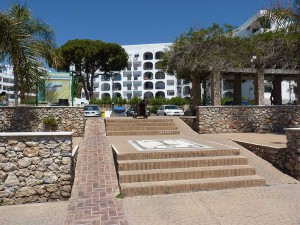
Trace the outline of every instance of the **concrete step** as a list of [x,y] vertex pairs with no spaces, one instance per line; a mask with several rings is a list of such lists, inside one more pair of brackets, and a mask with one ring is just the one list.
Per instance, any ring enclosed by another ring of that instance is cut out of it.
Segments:
[[125,119],[105,119],[105,124],[118,124],[125,123],[130,124],[135,123],[133,124],[150,123],[159,123],[166,122],[173,123],[173,119],[172,118],[154,119],[149,119],[151,118],[145,119],[135,119],[127,118]]
[[265,179],[259,176],[255,175],[249,176],[241,176],[229,177],[215,178],[199,179],[181,180],[159,181],[151,182],[129,183],[121,183],[121,193],[127,196],[155,195],[160,194],[178,193],[195,191],[206,190],[216,190],[223,189],[240,188],[261,186],[265,186]]
[[216,156],[214,157],[204,157],[182,158],[172,158],[156,159],[134,160],[120,160],[118,163],[118,171],[144,170],[162,169],[175,168],[201,167],[233,165],[246,165],[248,162],[248,158],[241,156]]
[[112,123],[106,124],[106,128],[116,127],[133,126],[144,126],[149,127],[166,126],[171,126],[171,127],[175,126],[174,122],[166,122],[163,121],[159,122],[146,122],[140,123],[142,122],[136,123],[135,122],[129,123]]
[[146,170],[124,171],[119,171],[119,179],[120,183],[145,182],[161,181],[174,180],[201,179],[208,178],[227,177],[236,176],[241,176],[254,175],[256,171],[254,167],[247,165],[231,165],[229,166],[202,167],[178,168],[166,169]]
[[161,151],[141,152],[118,154],[114,153],[119,163],[123,160],[134,160],[153,159],[159,159],[182,158],[203,157],[222,156],[226,156],[239,155],[240,151],[239,149],[214,149],[188,150],[189,149],[182,151]]
[[130,125],[122,126],[113,126],[107,127],[107,132],[116,131],[149,131],[166,130],[178,130],[178,128],[173,124],[171,125],[166,125],[168,126],[163,125],[151,126],[143,126],[145,125],[137,126]]
[[111,131],[107,130],[106,132],[106,136],[144,136],[161,135],[180,135],[180,131],[178,130],[150,130],[132,131]]

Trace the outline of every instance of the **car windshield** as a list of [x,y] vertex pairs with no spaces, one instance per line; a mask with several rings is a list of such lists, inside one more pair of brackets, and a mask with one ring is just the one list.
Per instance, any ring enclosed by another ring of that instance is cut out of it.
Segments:
[[174,105],[169,105],[171,106],[165,106],[165,109],[178,109],[178,107]]
[[98,110],[98,107],[96,106],[84,106],[84,110]]

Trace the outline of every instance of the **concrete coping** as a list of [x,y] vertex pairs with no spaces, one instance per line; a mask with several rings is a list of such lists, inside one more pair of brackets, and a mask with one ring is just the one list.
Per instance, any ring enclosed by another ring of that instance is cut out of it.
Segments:
[[284,130],[289,131],[300,132],[300,128],[284,128]]
[[295,108],[300,107],[300,105],[230,105],[226,106],[228,105],[216,106],[209,105],[207,106],[196,106],[199,108],[273,108],[280,107],[278,108],[282,107],[280,108],[289,107],[293,107]]
[[10,137],[27,136],[31,136],[29,137],[38,136],[69,136],[73,136],[71,135],[75,132],[0,132],[0,137]]

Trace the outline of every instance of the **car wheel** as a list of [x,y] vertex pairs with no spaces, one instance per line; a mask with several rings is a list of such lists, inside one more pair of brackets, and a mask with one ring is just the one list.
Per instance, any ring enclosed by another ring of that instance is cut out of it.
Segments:
[[166,112],[165,114],[164,112],[164,116],[167,116]]

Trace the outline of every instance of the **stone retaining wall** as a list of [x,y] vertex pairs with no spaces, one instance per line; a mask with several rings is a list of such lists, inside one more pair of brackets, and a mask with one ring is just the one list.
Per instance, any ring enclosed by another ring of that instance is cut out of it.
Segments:
[[24,132],[22,133],[0,133],[0,200],[5,204],[19,204],[33,202],[40,202],[55,201],[61,199],[68,199],[71,194],[71,189],[74,177],[73,176],[74,169],[72,159],[72,132],[51,132],[30,133]]
[[79,107],[37,107],[25,106],[23,107],[0,107],[0,132],[32,132],[47,131],[47,129],[43,123],[43,119],[51,116],[55,117],[58,122],[58,126],[56,131],[69,131],[74,133],[74,136],[84,136],[85,117],[84,119],[83,109]]
[[234,140],[234,142],[238,143],[240,145],[249,150],[263,159],[267,161],[280,170],[291,175],[290,171],[287,168],[288,157],[287,153],[288,149],[286,148],[274,148],[269,146],[265,146],[259,145],[252,143],[247,143]]
[[290,171],[292,176],[299,180],[300,180],[300,128],[288,128],[290,129],[285,129],[287,136],[287,147],[288,149],[287,154],[288,160],[286,166],[289,171]]
[[239,106],[205,107],[197,107],[196,125],[198,128],[198,132],[202,134],[215,133],[231,133],[254,132],[284,132],[284,128],[296,127],[300,127],[300,106],[289,105],[281,106]]
[[196,120],[197,122],[197,120],[195,116],[185,116],[183,117],[183,116],[179,118],[181,119],[190,127],[195,131],[199,131],[197,130],[198,128]]

